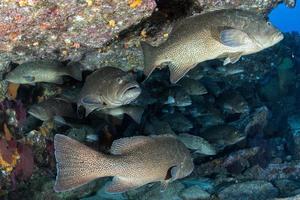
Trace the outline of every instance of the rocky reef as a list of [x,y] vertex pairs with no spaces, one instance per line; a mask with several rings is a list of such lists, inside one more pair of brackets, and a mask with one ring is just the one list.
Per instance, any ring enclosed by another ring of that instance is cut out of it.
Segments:
[[[284,1],[280,0],[274,1],[267,0],[257,1],[222,1],[214,0],[202,1],[190,0],[180,1],[128,0],[116,1],[94,0],[78,1],[74,0],[66,1],[49,1],[18,0],[14,1],[4,1],[0,2],[0,34],[1,38],[0,45],[0,73],[2,77],[11,69],[11,63],[15,63],[19,64],[37,59],[54,59],[62,61],[79,61],[84,69],[91,70],[99,68],[105,65],[112,65],[127,70],[143,69],[143,60],[141,50],[139,46],[141,41],[145,40],[157,45],[166,39],[173,25],[177,20],[194,14],[216,9],[229,8],[240,8],[250,10],[261,13],[267,13],[278,4],[284,2],[287,6],[291,7],[295,6],[295,1]],[[1,82],[0,89],[2,98],[7,86]]]
[[[274,1],[265,0],[257,1],[219,1],[215,0],[199,1],[160,1],[156,2],[153,0],[124,0],[120,1],[100,0],[86,0],[78,1],[74,0],[62,1],[46,1],[22,0],[0,2],[0,28],[1,34],[0,49],[1,67],[2,71],[9,62],[19,63],[40,58],[49,58],[63,61],[67,60],[76,61],[82,60],[89,67],[107,62],[123,68],[135,68],[141,66],[140,51],[137,47],[139,44],[139,40],[147,40],[159,43],[165,38],[170,30],[170,23],[175,22],[178,18],[213,9],[230,8],[238,8],[257,11],[256,12],[267,13],[279,3],[283,2],[282,0]],[[295,5],[295,1],[284,1],[288,6],[292,7]],[[119,60],[125,60],[122,64]]]

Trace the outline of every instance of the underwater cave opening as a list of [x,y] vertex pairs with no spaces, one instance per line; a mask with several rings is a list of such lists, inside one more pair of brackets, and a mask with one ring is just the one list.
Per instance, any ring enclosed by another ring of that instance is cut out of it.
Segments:
[[285,5],[281,4],[270,13],[269,17],[271,22],[278,28],[283,32],[294,32],[292,31],[300,32],[300,25],[299,21],[300,17],[300,7],[299,3],[297,3],[295,8],[291,9],[289,8]]

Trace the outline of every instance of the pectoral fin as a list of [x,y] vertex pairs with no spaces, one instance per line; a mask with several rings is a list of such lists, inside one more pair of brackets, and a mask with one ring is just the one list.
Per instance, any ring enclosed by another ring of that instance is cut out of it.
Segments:
[[97,110],[97,108],[91,107],[85,107],[85,117],[86,117],[95,110]]
[[61,116],[54,116],[53,120],[56,122],[60,123],[61,124],[66,125],[67,123],[63,117]]
[[81,105],[79,104],[77,108],[77,116],[81,119],[88,116],[91,113],[98,108],[96,106],[88,105]]
[[118,177],[114,177],[111,183],[106,187],[106,191],[112,193],[120,193],[125,192],[129,190],[134,189],[143,185],[147,183],[140,180],[131,179],[127,178]]
[[219,39],[222,44],[226,46],[233,47],[239,47],[247,45],[252,42],[248,34],[240,30],[232,28],[228,28],[228,27],[226,28],[219,28],[220,32],[219,33]]
[[97,97],[90,95],[88,96],[84,96],[86,97],[82,98],[81,102],[86,105],[99,105],[100,103],[99,99]]
[[234,64],[235,63],[241,58],[242,54],[243,53],[239,52],[237,53],[231,54],[224,60],[223,65],[226,65],[230,63]]
[[167,181],[172,181],[176,179],[178,170],[178,166],[173,166],[169,168],[166,175],[164,180]]
[[191,69],[195,67],[195,65],[188,66],[182,65],[178,63],[173,63],[169,64],[170,77],[170,81],[172,84],[176,83]]
[[178,170],[179,172],[179,167],[177,166],[175,166],[171,168],[171,172],[172,180],[175,180],[177,176]]

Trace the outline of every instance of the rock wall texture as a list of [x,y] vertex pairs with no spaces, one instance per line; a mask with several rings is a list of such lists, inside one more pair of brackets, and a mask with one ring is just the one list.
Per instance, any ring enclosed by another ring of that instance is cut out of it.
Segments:
[[157,5],[154,0],[145,0],[141,1],[129,0],[85,0],[81,1],[75,0],[45,0],[41,1],[33,0],[6,0],[0,2],[0,51],[4,54],[15,54],[12,61],[19,62],[36,57],[51,57],[63,59],[72,59],[89,48],[99,48],[112,39],[116,37],[122,31],[130,26],[135,25],[143,19],[150,16]]
[[[186,16],[196,12],[202,12],[213,9],[228,8],[234,8],[249,9],[265,13],[283,1],[281,0],[251,0],[247,1],[233,0],[229,1],[211,0],[188,0],[180,1],[176,0],[168,1],[142,0],[29,0],[4,0],[0,2],[0,71],[7,71],[7,67],[10,62],[21,64],[26,61],[41,58],[76,61],[80,61],[86,69],[93,69],[105,65],[114,65],[126,69],[142,68],[142,55],[139,46],[139,40],[145,40],[158,43],[167,38],[168,33],[171,29],[172,21],[176,21],[174,14],[178,18]],[[285,0],[284,2],[291,7],[295,6],[295,1]],[[118,37],[125,32],[125,37]],[[159,20],[155,17],[159,15]]]

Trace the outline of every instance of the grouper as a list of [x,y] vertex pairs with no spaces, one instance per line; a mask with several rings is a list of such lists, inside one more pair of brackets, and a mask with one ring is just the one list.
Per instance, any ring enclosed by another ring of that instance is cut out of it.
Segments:
[[144,56],[144,73],[148,78],[154,69],[159,67],[167,63],[170,71],[170,79],[171,83],[175,83],[179,80],[191,69],[201,62],[214,59],[225,59],[223,63],[225,65],[237,62],[243,55],[247,55],[255,53],[274,45],[283,39],[283,34],[270,23],[266,20],[264,16],[251,11],[240,10],[236,9],[226,9],[213,11],[187,18],[177,23],[173,28],[167,40],[158,46],[154,47],[144,42],[141,42]]
[[137,188],[151,182],[161,182],[166,188],[168,183],[187,176],[193,171],[194,165],[189,151],[183,143],[178,140],[172,135],[144,136],[137,136],[119,139],[114,141],[110,150],[110,154],[105,154],[94,150],[75,140],[63,135],[56,134],[54,140],[55,155],[57,163],[57,175],[54,190],[60,192],[71,190],[83,185],[95,179],[102,177],[113,177],[112,182],[106,186],[106,192],[115,193],[125,192],[129,190]]
[[130,103],[136,99],[141,93],[141,89],[139,85],[134,78],[133,75],[118,68],[114,67],[104,67],[95,71],[86,78],[84,85],[81,90],[77,100],[78,110],[82,105],[85,109],[85,116],[89,115],[89,114],[95,110],[101,110],[117,108],[121,106],[126,105]]

